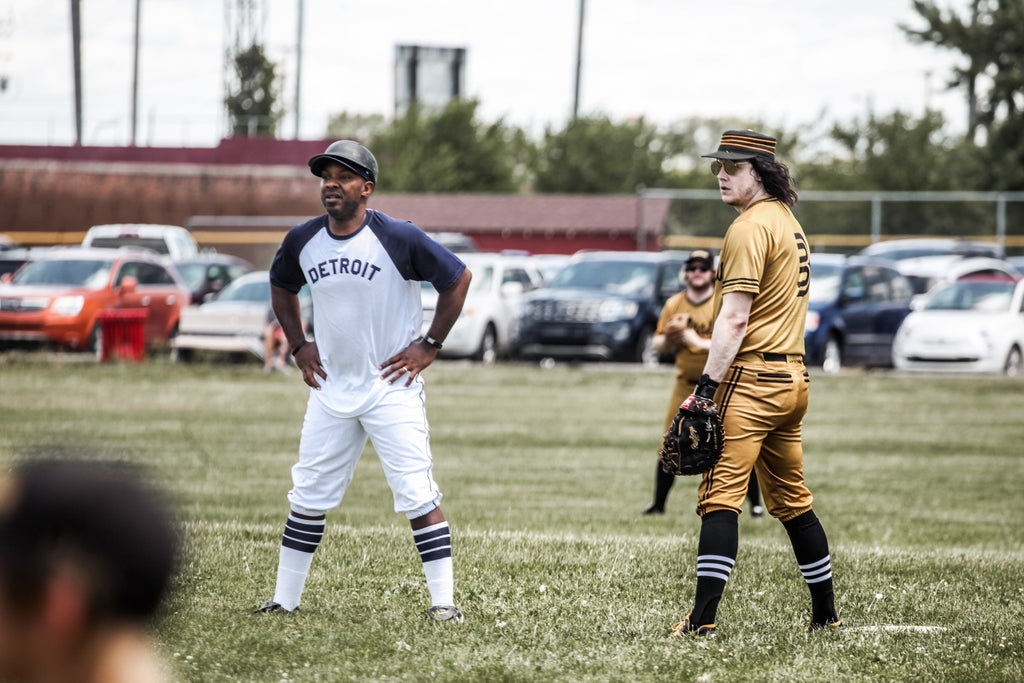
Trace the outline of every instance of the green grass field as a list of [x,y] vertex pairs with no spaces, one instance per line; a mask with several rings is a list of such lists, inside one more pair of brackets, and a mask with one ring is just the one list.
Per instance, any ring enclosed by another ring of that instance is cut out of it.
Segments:
[[0,465],[45,454],[125,459],[145,464],[178,501],[187,546],[179,577],[155,636],[162,653],[181,681],[333,681],[356,680],[467,681],[1020,681],[1024,675],[1024,383],[996,378],[938,378],[867,372],[813,377],[810,413],[805,421],[805,473],[831,544],[838,607],[847,628],[840,632],[806,635],[802,629],[810,600],[780,523],[741,515],[739,559],[718,613],[719,638],[699,643],[670,638],[671,628],[691,607],[696,546],[695,479],[679,479],[662,518],[639,514],[649,502],[671,371],[612,365],[557,367],[439,363],[426,372],[435,466],[455,544],[456,598],[467,619],[462,625],[422,623],[417,617],[430,601],[405,518],[396,514],[377,459],[369,449],[342,506],[331,513],[298,616],[253,617],[251,611],[272,595],[279,543],[307,391],[296,374],[263,376],[257,364],[175,366],[163,359],[102,365],[75,355],[0,354]]

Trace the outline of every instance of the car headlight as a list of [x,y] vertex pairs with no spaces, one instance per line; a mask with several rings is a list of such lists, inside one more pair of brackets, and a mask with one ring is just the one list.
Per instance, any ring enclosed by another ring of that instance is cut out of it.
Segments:
[[636,316],[638,309],[638,305],[636,302],[617,299],[602,301],[598,309],[597,317],[599,322],[610,322],[627,319],[631,319]]
[[77,296],[62,296],[55,298],[50,308],[55,314],[69,316],[75,316],[80,313],[84,305],[84,297],[79,295]]
[[805,324],[805,334],[815,332],[818,328],[820,324],[820,313],[816,311],[812,311],[808,310],[806,315]]

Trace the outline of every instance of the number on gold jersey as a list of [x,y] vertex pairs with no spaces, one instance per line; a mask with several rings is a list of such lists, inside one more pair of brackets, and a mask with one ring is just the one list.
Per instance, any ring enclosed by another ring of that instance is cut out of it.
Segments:
[[803,297],[807,296],[809,291],[810,277],[809,250],[805,236],[799,232],[794,235],[796,240],[799,253],[799,259],[798,296]]

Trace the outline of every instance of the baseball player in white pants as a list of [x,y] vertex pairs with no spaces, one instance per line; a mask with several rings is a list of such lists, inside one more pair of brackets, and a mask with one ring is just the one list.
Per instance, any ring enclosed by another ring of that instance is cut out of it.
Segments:
[[[326,512],[340,504],[368,438],[373,442],[394,497],[394,510],[408,517],[423,565],[432,604],[423,616],[434,621],[462,621],[462,614],[455,605],[450,528],[440,508],[442,495],[433,478],[428,424],[425,411],[422,372],[433,360],[462,309],[471,275],[461,260],[413,225],[365,207],[377,179],[377,162],[365,146],[343,139],[308,161],[312,173],[321,179],[321,200],[327,213],[289,230],[276,254],[270,273],[273,307],[305,383],[311,388],[299,446],[299,461],[292,469],[293,486],[288,495],[290,510],[283,534],[274,599],[266,601],[256,613],[285,613],[297,611],[314,554],[324,534]],[[421,322],[420,281],[430,281],[440,294],[428,335],[419,338]],[[308,284],[312,295],[314,339],[306,340],[297,293]]]

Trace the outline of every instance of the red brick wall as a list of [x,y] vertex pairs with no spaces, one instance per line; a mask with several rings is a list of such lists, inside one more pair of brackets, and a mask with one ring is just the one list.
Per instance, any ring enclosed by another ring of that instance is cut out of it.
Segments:
[[[212,149],[53,147],[0,146],[0,232],[25,245],[77,244],[91,225],[124,222],[177,224],[190,227],[201,245],[247,258],[258,266],[268,265],[285,231],[300,220],[321,214],[317,181],[308,171],[307,158],[324,150],[330,141],[290,141],[231,139]],[[543,208],[537,208],[537,198],[502,196],[418,196],[382,194],[372,197],[371,206],[401,218],[413,220],[426,230],[459,230],[472,236],[483,250],[521,249],[535,253],[572,253],[580,249],[636,249],[635,198],[545,198]],[[209,217],[253,217],[260,226],[244,220],[223,226],[194,219]]]

